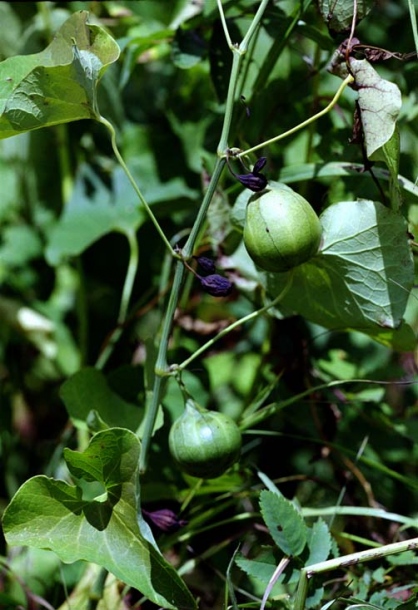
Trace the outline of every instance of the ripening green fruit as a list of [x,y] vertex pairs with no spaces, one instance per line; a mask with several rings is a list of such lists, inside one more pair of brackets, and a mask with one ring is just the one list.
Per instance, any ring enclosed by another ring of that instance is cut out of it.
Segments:
[[284,272],[305,262],[317,253],[320,245],[322,229],[319,219],[310,204],[300,195],[295,192],[286,185],[272,182],[267,189],[251,196],[247,204],[244,228],[244,243],[249,254],[255,263],[262,269],[272,272]]
[[184,412],[172,425],[169,435],[169,447],[172,456],[182,470],[189,475],[201,478],[215,478],[222,475],[230,466],[238,460],[240,453],[242,441],[241,432],[233,419],[224,414],[204,409],[189,399],[186,403]]

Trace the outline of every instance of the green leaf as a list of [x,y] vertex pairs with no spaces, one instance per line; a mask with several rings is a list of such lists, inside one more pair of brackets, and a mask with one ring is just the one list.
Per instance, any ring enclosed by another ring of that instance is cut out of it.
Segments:
[[396,123],[402,104],[401,93],[397,85],[381,78],[371,65],[365,60],[359,60],[352,58],[349,63],[355,79],[355,84],[358,91],[358,98],[367,156],[370,159],[386,144],[390,141],[395,131]]
[[181,27],[177,29],[172,46],[172,54],[173,60],[176,66],[182,69],[190,69],[202,60],[206,53],[206,44],[197,31]]
[[87,165],[82,165],[78,173],[71,199],[65,207],[62,216],[49,233],[46,251],[46,259],[52,265],[57,265],[70,256],[77,256],[101,237],[113,231],[127,232],[136,230],[146,218],[145,214],[138,204],[136,196],[131,187],[129,195],[118,191],[118,179],[119,171],[115,172],[114,185],[109,189]]
[[119,57],[119,48],[114,40],[101,27],[87,23],[88,15],[87,11],[79,11],[71,16],[59,30],[51,44],[43,51],[37,54],[11,57],[0,63],[0,138],[6,138],[29,130],[77,120],[97,117],[96,100],[96,87],[106,68]]
[[235,561],[238,566],[248,575],[258,579],[264,584],[268,585],[276,569],[279,559],[275,557],[273,549],[264,549],[257,557],[255,560],[251,560],[240,554],[237,555]]
[[3,518],[3,527],[8,544],[28,546],[52,550],[66,563],[82,560],[95,563],[102,566],[128,585],[136,588],[153,602],[164,608],[195,608],[194,600],[175,570],[163,557],[154,545],[151,535],[144,534],[142,520],[137,518],[137,508],[139,504],[139,479],[138,462],[140,447],[139,441],[133,433],[125,429],[114,428],[96,434],[85,451],[81,453],[65,449],[65,457],[70,471],[78,479],[97,484],[106,490],[104,494],[93,499],[83,499],[83,488],[79,484],[75,486],[43,476],[36,476],[22,485],[5,511]]
[[[127,402],[111,390],[103,373],[94,368],[84,368],[65,381],[60,390],[61,397],[71,418],[78,427],[86,427],[85,423],[89,418],[96,417],[97,421],[103,420],[109,427],[120,426],[136,432],[144,413],[144,409],[135,404]],[[90,413],[95,410],[95,416]]]
[[[368,333],[377,338],[383,333],[388,341],[394,330],[402,327],[403,316],[414,279],[413,258],[407,236],[407,226],[404,218],[377,202],[360,200],[352,202],[340,202],[329,207],[321,216],[323,231],[323,246],[319,255],[294,270],[293,283],[283,301],[284,311],[294,311],[316,323],[331,329],[356,329]],[[279,294],[287,280],[287,274],[271,274],[264,274],[268,291],[272,295]],[[404,338],[409,342],[410,332],[405,332]]]
[[388,168],[389,172],[389,187],[390,207],[395,211],[399,209],[403,203],[402,190],[401,184],[398,178],[400,155],[400,138],[397,126],[395,126],[395,129],[391,138],[380,148],[375,151],[371,157],[372,160],[377,161],[384,161]]
[[303,550],[307,541],[307,527],[301,515],[296,509],[293,503],[288,500],[284,497],[267,490],[263,490],[260,494],[260,508],[265,523],[276,545],[288,556],[298,556]]
[[322,519],[318,519],[308,531],[308,541],[309,555],[307,561],[305,562],[305,566],[309,566],[327,560],[331,551],[332,543],[331,535],[328,526]]

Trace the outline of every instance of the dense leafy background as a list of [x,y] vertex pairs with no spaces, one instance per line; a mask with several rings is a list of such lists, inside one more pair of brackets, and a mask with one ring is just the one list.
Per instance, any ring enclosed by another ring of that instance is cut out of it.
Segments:
[[[337,323],[330,330],[321,301],[331,303],[320,287],[316,293],[303,275],[281,309],[236,328],[193,361],[181,377],[197,402],[246,422],[242,460],[226,476],[200,485],[177,470],[167,452],[169,424],[182,413],[183,401],[176,379],[169,380],[140,493],[144,511],[173,509],[184,522],[179,530],[167,533],[151,524],[158,544],[182,575],[201,608],[224,608],[226,589],[234,589],[239,604],[261,599],[283,551],[325,559],[338,543],[341,554],[416,536],[418,402],[416,336],[418,329],[418,299],[409,277],[401,278],[397,265],[410,257],[409,245],[390,241],[391,230],[418,234],[417,166],[417,61],[391,58],[374,66],[382,78],[398,86],[403,100],[399,115],[401,191],[393,192],[383,155],[374,164],[376,180],[364,168],[362,147],[351,142],[356,92],[347,89],[332,112],[291,137],[256,152],[267,156],[267,178],[288,183],[327,218],[351,216],[344,202],[364,201],[363,214],[378,208],[390,244],[386,267],[395,269],[390,282],[381,280],[386,301],[396,292],[397,309],[389,312],[398,324],[403,315],[412,331],[394,339],[387,310],[370,313],[374,330],[381,315],[380,331],[360,328],[355,313],[345,319],[338,307]],[[146,396],[152,380],[156,345],[172,277],[170,258],[113,154],[106,130],[87,113],[85,119],[15,135],[0,141],[0,506],[3,511],[22,484],[26,502],[46,480],[42,475],[68,481],[77,477],[70,451],[87,449],[88,427],[98,430],[109,425],[128,429],[120,435],[135,453],[133,434],[142,420]],[[0,60],[44,51],[61,25],[78,10],[90,10],[90,21],[106,28],[122,50],[117,62],[112,45],[102,55],[103,64],[109,64],[98,89],[100,111],[117,129],[121,153],[168,238],[181,245],[195,218],[215,160],[225,106],[231,61],[215,2],[176,2],[0,3]],[[271,1],[240,76],[229,145],[245,149],[286,131],[322,109],[332,99],[341,81],[326,69],[345,36],[333,19],[330,32],[322,17],[329,14],[332,2]],[[218,300],[206,294],[190,273],[181,297],[169,355],[171,363],[181,363],[229,323],[263,305],[264,288],[276,295],[283,280],[256,274],[242,249],[239,202],[242,186],[225,170],[210,209],[199,251],[214,257],[220,270],[235,283],[232,296]],[[55,554],[35,548],[18,552],[1,539],[0,607],[15,608],[37,594],[58,608],[71,593],[75,607],[83,608],[98,574],[95,564],[60,564]],[[411,555],[367,567],[354,567],[344,579],[311,592],[311,608],[339,595],[372,601],[380,608],[395,608],[410,596],[416,583]],[[415,49],[407,1],[378,3],[355,31],[362,43],[405,55]],[[282,536],[276,534],[266,490],[273,481],[285,498],[298,500],[308,518],[331,512],[299,532],[297,542],[284,542],[286,527],[293,528],[293,506],[276,499],[290,515]],[[240,40],[254,17],[254,0],[224,1],[232,41]],[[122,288],[135,239],[140,259],[127,315],[118,328]],[[115,608],[122,598],[127,608],[141,597],[134,590],[126,594],[111,580],[106,590],[107,602]],[[289,568],[284,584],[275,585],[276,605],[283,608],[298,579]],[[325,278],[339,264],[330,233],[331,250],[310,273]],[[402,195],[402,208],[395,218],[383,204]],[[339,297],[357,299],[357,275],[348,289],[344,283]],[[147,549],[147,526],[142,523],[137,545]],[[96,474],[100,493],[110,493],[106,476]],[[377,244],[367,241],[351,245],[353,254]],[[134,485],[135,464],[119,480]],[[109,351],[109,338],[116,329],[121,335]],[[129,534],[123,526],[117,535],[129,545]],[[378,517],[381,507],[393,514],[391,520]],[[356,510],[338,513],[339,504]],[[102,563],[112,571],[113,556]],[[240,545],[237,563],[229,563]],[[93,547],[88,561],[98,561]]]

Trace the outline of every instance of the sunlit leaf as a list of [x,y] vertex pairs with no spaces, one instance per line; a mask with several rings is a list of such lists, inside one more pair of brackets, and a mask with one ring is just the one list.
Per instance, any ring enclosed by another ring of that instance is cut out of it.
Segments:
[[63,25],[49,46],[43,51],[37,54],[11,57],[0,63],[0,138],[6,138],[29,130],[77,120],[97,117],[96,98],[97,83],[107,67],[119,57],[119,47],[113,39],[103,28],[88,23],[88,12],[80,11],[71,16]]
[[[70,563],[79,560],[97,563],[111,572],[122,581],[138,590],[156,604],[164,608],[195,608],[194,600],[173,567],[166,561],[154,545],[137,514],[139,499],[139,479],[138,462],[140,447],[137,437],[126,429],[113,428],[96,434],[92,439],[87,449],[82,453],[65,449],[65,456],[69,470],[77,482],[76,486],[40,475],[26,481],[18,491],[4,513],[3,526],[7,542],[11,545],[21,545],[53,550],[64,562]],[[100,496],[92,497],[90,492],[95,489],[105,491]]]

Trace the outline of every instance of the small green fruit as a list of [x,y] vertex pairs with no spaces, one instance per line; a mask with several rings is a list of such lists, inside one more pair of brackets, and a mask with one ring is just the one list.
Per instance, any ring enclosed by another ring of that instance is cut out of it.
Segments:
[[244,243],[249,254],[255,263],[262,269],[272,272],[284,272],[305,262],[317,253],[320,245],[322,230],[320,222],[314,210],[306,200],[287,186],[283,184],[271,182],[267,189],[250,197],[247,204],[244,231]]
[[172,456],[183,471],[192,476],[206,479],[219,477],[234,463],[239,459],[242,441],[241,432],[233,419],[224,414],[204,409],[191,400],[187,400],[184,412],[172,425],[169,435],[169,447]]

